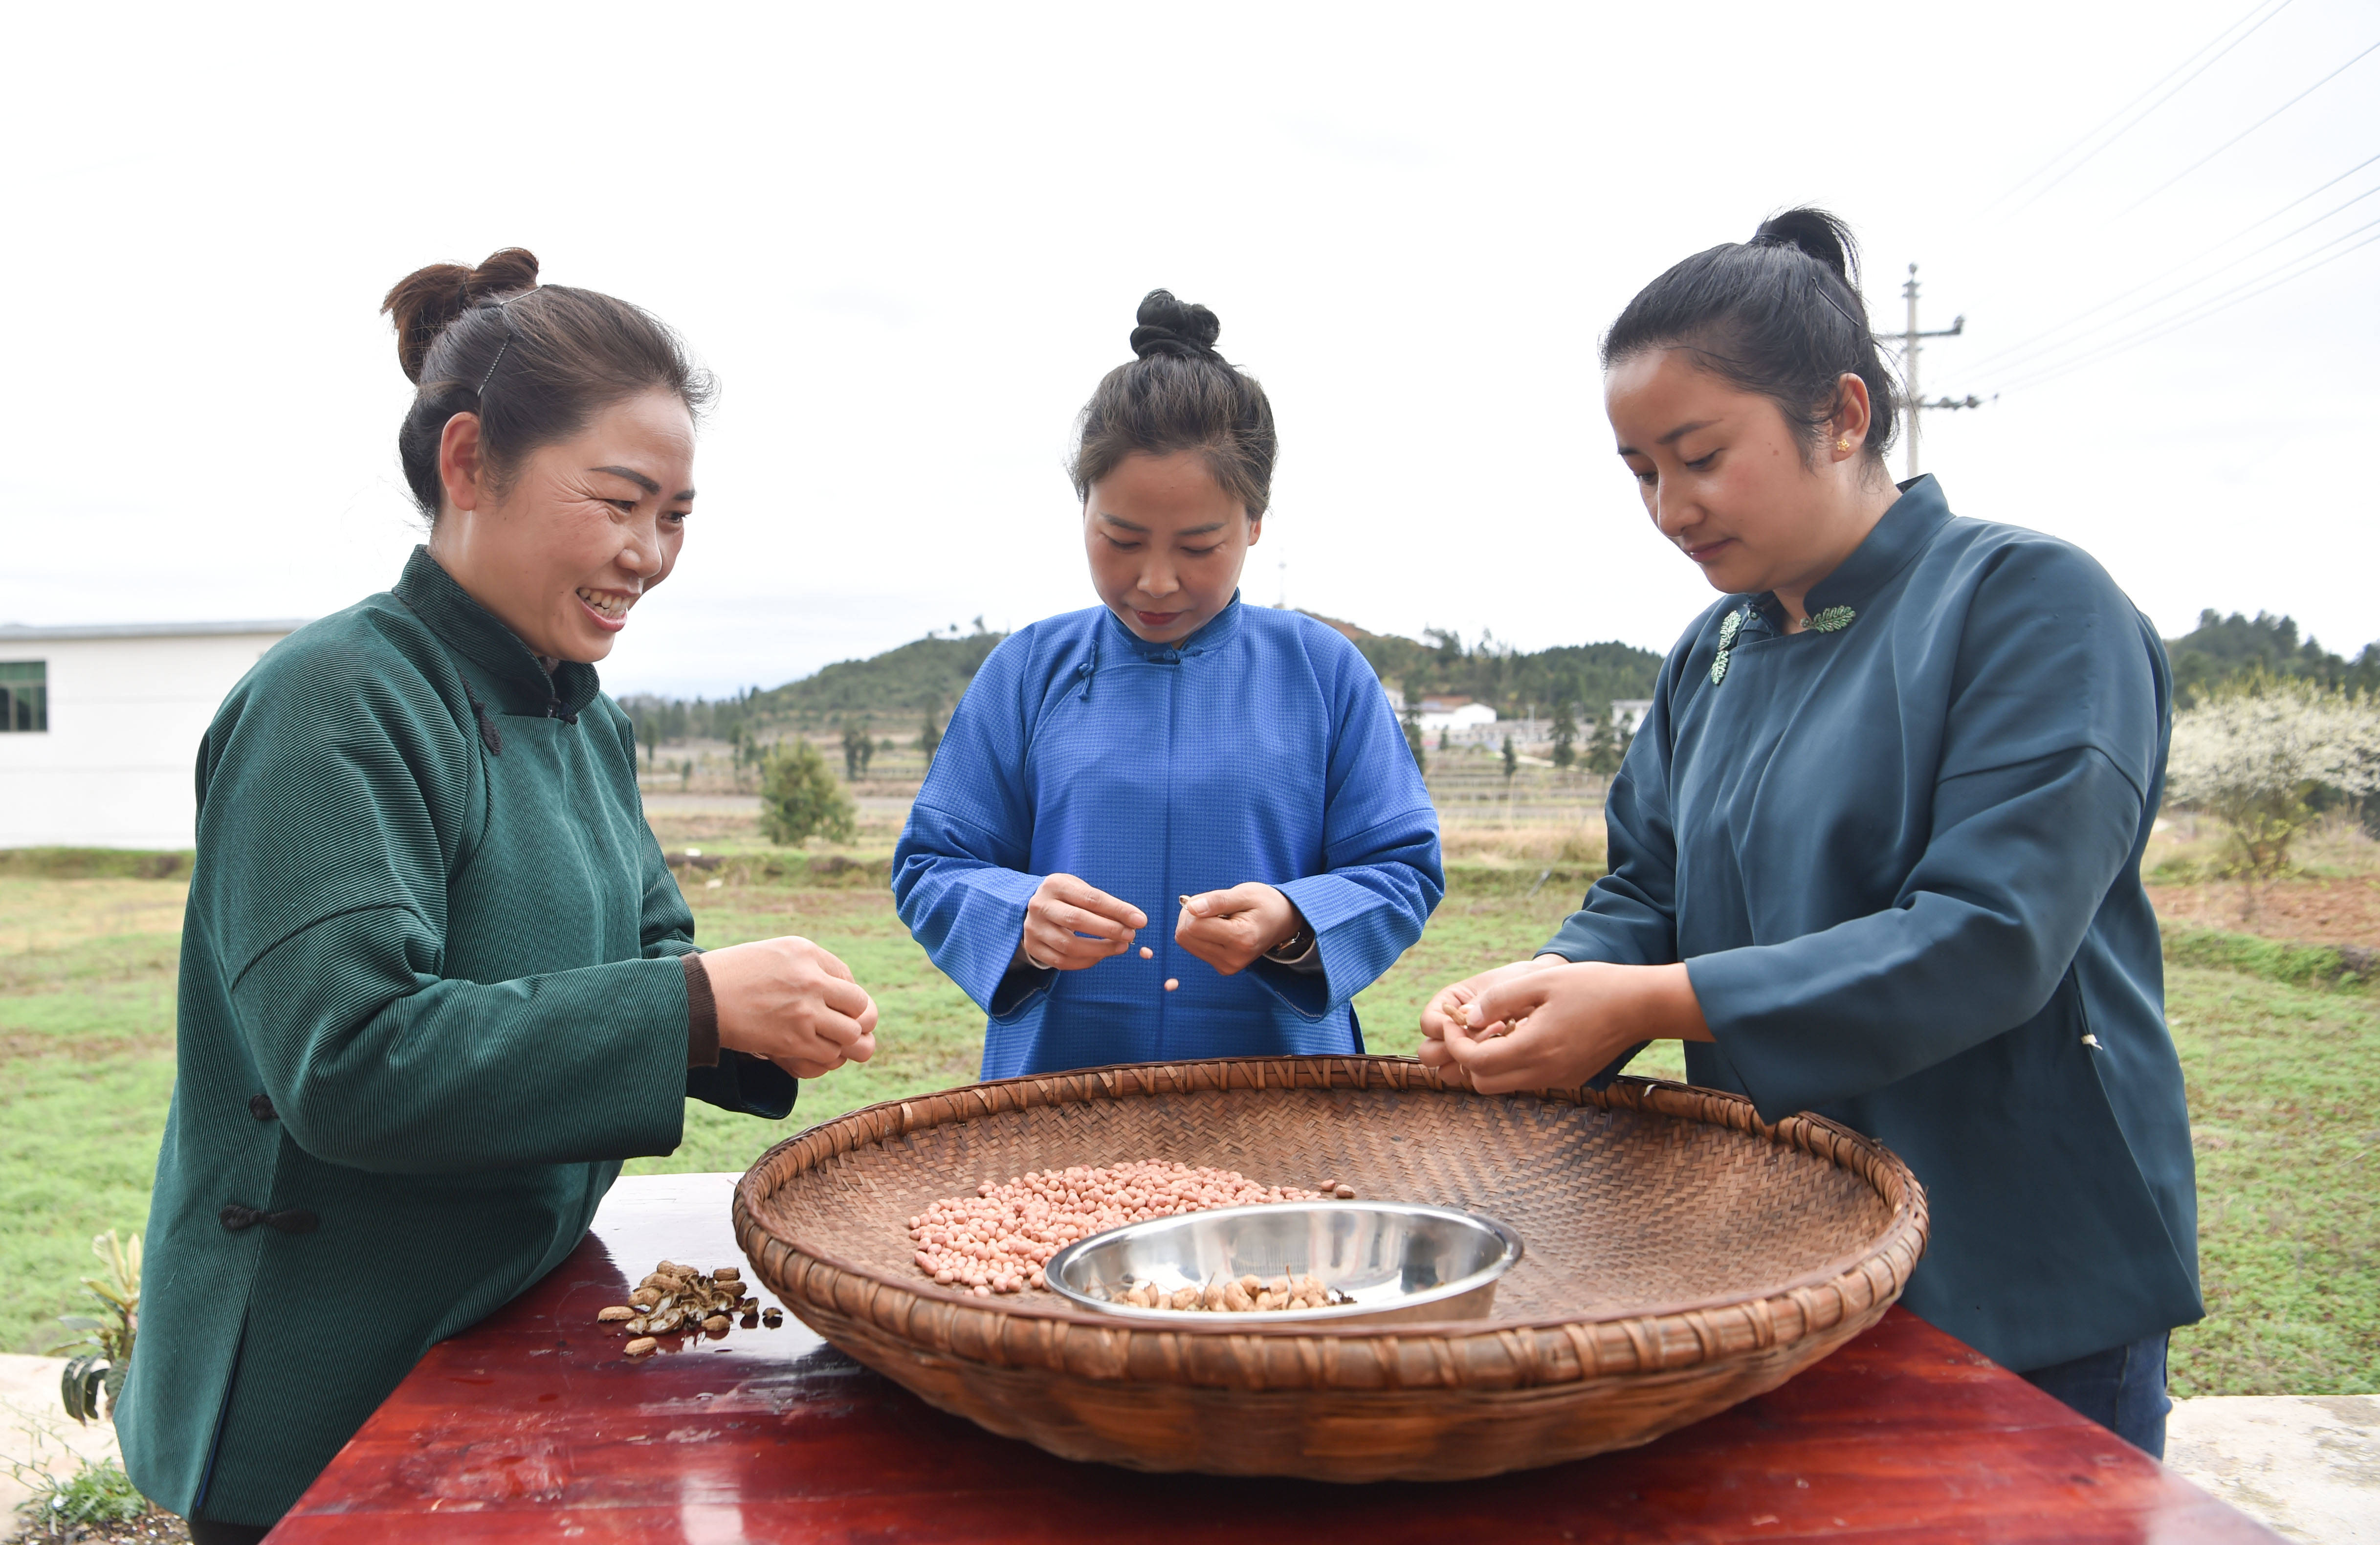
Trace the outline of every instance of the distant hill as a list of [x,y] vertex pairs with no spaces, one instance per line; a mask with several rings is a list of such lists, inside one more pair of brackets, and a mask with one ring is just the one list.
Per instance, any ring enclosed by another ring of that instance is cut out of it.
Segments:
[[1533,652],[1520,652],[1485,634],[1467,646],[1457,633],[1427,628],[1424,640],[1373,633],[1341,620],[1308,613],[1350,639],[1384,680],[1398,685],[1409,700],[1422,695],[1463,695],[1493,706],[1509,718],[1533,710],[1548,716],[1556,704],[1567,701],[1598,717],[1613,700],[1649,699],[1663,658],[1656,652],[1617,641],[1557,647]]
[[[773,724],[820,725],[847,714],[905,716],[930,712],[943,721],[1004,633],[932,634],[872,657],[832,663],[804,678],[715,702],[642,695],[624,700],[645,744],[693,736],[729,738],[742,726],[759,730]],[[1309,614],[1352,640],[1381,677],[1413,697],[1459,694],[1491,705],[1508,718],[1534,711],[1544,716],[1563,700],[1597,716],[1611,700],[1650,698],[1662,657],[1654,651],[1613,640],[1521,652],[1486,634],[1468,643],[1453,632],[1426,628],[1423,639],[1372,632],[1346,620]],[[2353,662],[2323,650],[2287,616],[2220,614],[2209,610],[2190,635],[2166,641],[2182,703],[2214,685],[2254,667],[2362,690],[2380,690],[2380,643],[2366,646]]]
[[2365,691],[2380,690],[2380,642],[2366,645],[2353,662],[2324,650],[2312,637],[2301,639],[2294,619],[2259,612],[2252,619],[2236,612],[2227,617],[2210,609],[2202,612],[2197,628],[2180,638],[2165,641],[2174,674],[2178,699],[2185,705],[2211,687],[2257,668],[2277,675],[2307,677],[2329,686]]
[[929,710],[945,716],[1004,633],[981,631],[965,636],[929,636],[868,659],[845,661],[825,666],[813,675],[756,695],[752,707],[766,716],[789,716]]

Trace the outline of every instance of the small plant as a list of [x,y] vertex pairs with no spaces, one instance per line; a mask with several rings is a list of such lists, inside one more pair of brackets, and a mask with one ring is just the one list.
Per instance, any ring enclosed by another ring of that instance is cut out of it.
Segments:
[[767,762],[761,786],[761,833],[772,845],[798,846],[814,835],[823,834],[835,841],[849,842],[856,833],[856,808],[812,741],[798,737],[779,745]]
[[0,1460],[0,1471],[30,1495],[16,1507],[24,1527],[10,1539],[64,1541],[85,1539],[91,1526],[136,1520],[153,1513],[153,1505],[139,1492],[115,1459],[80,1460],[72,1474],[62,1479],[44,1460],[44,1450],[54,1445],[65,1448],[57,1431],[45,1423],[19,1425],[26,1442],[12,1446],[27,1457]]
[[73,1352],[61,1375],[61,1399],[69,1416],[82,1424],[111,1415],[124,1381],[137,1335],[141,1269],[141,1246],[139,1235],[125,1243],[113,1229],[93,1238],[92,1251],[107,1270],[105,1279],[81,1277],[82,1285],[101,1307],[103,1318],[79,1315],[61,1317],[60,1324],[78,1334],[52,1351]]

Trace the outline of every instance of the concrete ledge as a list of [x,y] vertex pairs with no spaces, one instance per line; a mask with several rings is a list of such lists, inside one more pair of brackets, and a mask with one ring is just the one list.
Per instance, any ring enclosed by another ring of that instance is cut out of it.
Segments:
[[[62,1478],[71,1476],[81,1462],[120,1457],[112,1422],[78,1425],[65,1412],[58,1391],[66,1359],[19,1355],[0,1355],[0,1458],[32,1465]],[[31,1490],[0,1469],[0,1539],[12,1538],[17,1523],[15,1509],[31,1494]]]
[[2243,1396],[2200,1398],[2177,1402],[2168,1423],[2167,1466],[2208,1491],[2265,1523],[2287,1539],[2329,1545],[2380,1545],[2380,1398],[2369,1396]]

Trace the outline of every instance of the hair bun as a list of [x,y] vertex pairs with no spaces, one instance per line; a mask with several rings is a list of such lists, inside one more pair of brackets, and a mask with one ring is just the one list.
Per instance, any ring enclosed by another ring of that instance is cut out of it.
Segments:
[[1213,346],[1220,335],[1220,320],[1206,306],[1182,303],[1170,291],[1160,288],[1150,291],[1140,303],[1129,343],[1136,357],[1144,359],[1159,353],[1191,359],[1217,358]]
[[428,351],[439,335],[479,300],[535,287],[538,279],[539,261],[524,248],[507,248],[493,253],[474,269],[453,263],[431,264],[406,276],[385,297],[381,310],[391,317],[396,332],[400,364],[408,379],[419,384]]
[[1847,224],[1827,211],[1805,206],[1788,210],[1764,220],[1752,237],[1752,245],[1792,248],[1825,265],[1856,292],[1858,269],[1856,242]]

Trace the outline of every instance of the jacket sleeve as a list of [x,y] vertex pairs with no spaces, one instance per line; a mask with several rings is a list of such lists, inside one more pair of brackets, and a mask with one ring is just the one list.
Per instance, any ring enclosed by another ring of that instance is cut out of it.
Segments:
[[1249,968],[1261,985],[1303,1018],[1320,1019],[1349,1002],[1386,973],[1418,940],[1445,890],[1439,824],[1429,796],[1377,676],[1362,657],[1347,646],[1336,679],[1335,724],[1326,778],[1321,872],[1279,884],[1315,931],[1321,970],[1302,970],[1261,958]]
[[1023,696],[1030,649],[1030,635],[1018,634],[995,648],[954,711],[894,852],[892,880],[898,915],[935,965],[993,1018],[1011,1017],[1050,985],[1058,973],[1017,964],[1026,904],[1044,877],[1029,871],[1033,818],[1023,770],[1029,737]]
[[427,679],[384,670],[378,659],[274,683],[212,730],[193,905],[204,910],[234,1016],[268,1095],[295,1141],[327,1161],[382,1173],[429,1173],[669,1153],[682,1136],[688,1012],[683,968],[674,957],[638,958],[492,984],[445,976],[446,878],[485,812],[485,789],[459,717]]
[[2168,691],[2146,625],[2095,564],[2057,543],[2010,554],[1977,590],[1962,629],[1925,849],[1888,908],[1792,941],[1711,953],[1688,961],[1689,975],[1716,1041],[1766,1119],[1855,1097],[1946,1060],[2033,1018],[2058,987],[2148,817],[2166,735]]

